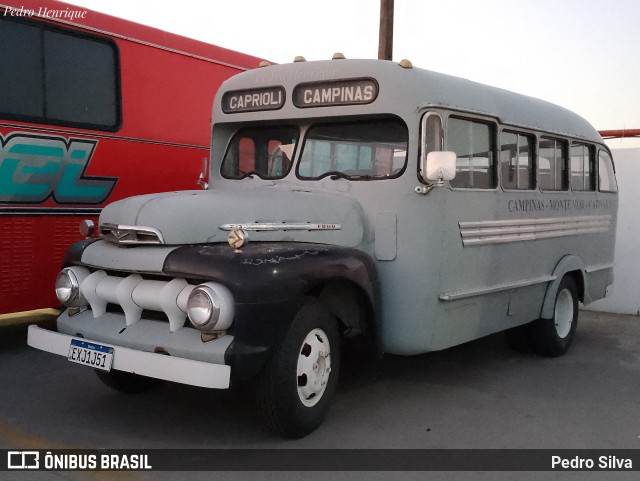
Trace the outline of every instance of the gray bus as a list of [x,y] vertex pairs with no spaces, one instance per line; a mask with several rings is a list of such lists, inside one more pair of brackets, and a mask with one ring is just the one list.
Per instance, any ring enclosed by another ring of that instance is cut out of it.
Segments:
[[614,280],[612,267],[618,198],[612,155],[589,122],[559,106],[492,87],[413,67],[409,61],[336,60],[269,66],[239,74],[224,83],[214,102],[210,166],[203,170],[203,190],[139,196],[116,202],[102,210],[98,235],[70,247],[55,285],[59,300],[68,307],[57,320],[57,332],[31,326],[28,344],[94,368],[103,382],[120,391],[143,391],[160,379],[222,390],[243,382],[253,387],[268,423],[284,437],[301,437],[315,429],[325,416],[338,379],[341,341],[352,336],[367,340],[377,353],[408,355],[440,350],[503,330],[514,346],[529,347],[546,356],[560,356],[568,350],[576,329],[580,304],[605,297]]

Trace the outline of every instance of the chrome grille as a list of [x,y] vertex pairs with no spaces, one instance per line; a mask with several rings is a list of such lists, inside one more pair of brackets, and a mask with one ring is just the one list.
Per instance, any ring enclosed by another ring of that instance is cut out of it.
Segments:
[[123,312],[127,326],[131,326],[141,319],[144,311],[152,311],[156,313],[155,317],[164,316],[168,321],[170,332],[175,332],[184,327],[187,317],[187,303],[189,295],[196,286],[188,283],[185,279],[178,278],[162,280],[149,279],[137,274],[131,274],[125,277],[110,274],[103,270],[90,271],[85,267],[75,266],[70,268],[80,280],[80,291],[91,309],[94,319],[115,308]]

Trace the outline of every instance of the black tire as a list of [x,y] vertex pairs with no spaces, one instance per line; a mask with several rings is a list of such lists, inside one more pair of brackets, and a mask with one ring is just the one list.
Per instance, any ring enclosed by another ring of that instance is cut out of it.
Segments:
[[539,319],[533,322],[530,326],[531,340],[534,350],[538,353],[546,356],[557,357],[566,353],[571,345],[577,326],[579,309],[578,289],[574,278],[566,275],[559,284],[555,300],[553,317],[549,319]]
[[316,429],[324,419],[337,385],[340,362],[340,338],[336,319],[321,302],[311,298],[300,308],[280,345],[257,379],[257,400],[262,414],[270,428],[283,437],[292,439],[304,437]]
[[117,370],[109,371],[95,370],[96,375],[104,384],[113,389],[120,392],[133,394],[147,392],[156,388],[162,384],[162,381],[157,379]]

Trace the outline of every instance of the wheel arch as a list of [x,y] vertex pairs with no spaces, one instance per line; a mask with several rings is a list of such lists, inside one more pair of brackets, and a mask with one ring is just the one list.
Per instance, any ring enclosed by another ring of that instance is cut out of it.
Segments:
[[314,289],[314,294],[332,313],[339,321],[343,332],[348,332],[354,329],[361,332],[370,340],[375,342],[377,338],[376,312],[374,294],[351,280],[342,278],[332,278],[324,281]]
[[585,297],[585,293],[588,292],[584,264],[578,256],[572,255],[565,255],[557,264],[552,274],[554,278],[548,285],[546,291],[540,317],[544,319],[549,319],[553,318],[557,290],[564,277],[568,275],[574,279],[578,290],[579,301],[584,303]]

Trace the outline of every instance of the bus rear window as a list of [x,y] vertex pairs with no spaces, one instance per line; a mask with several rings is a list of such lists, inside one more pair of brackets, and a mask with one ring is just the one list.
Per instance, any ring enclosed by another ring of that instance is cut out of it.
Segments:
[[318,179],[329,175],[333,175],[353,180],[368,179],[380,179],[396,177],[404,170],[407,158],[408,132],[405,123],[396,119],[379,119],[314,125],[308,130],[298,169],[298,176],[305,179]]
[[600,149],[599,154],[599,166],[598,170],[599,184],[599,190],[602,192],[610,192],[614,193],[618,191],[615,177],[615,173],[612,160],[608,153]]
[[244,128],[238,131],[231,141],[223,160],[221,168],[222,177],[233,179],[240,179],[255,175],[264,179],[275,179],[285,177],[290,169],[299,134],[297,127],[287,126],[273,126],[275,127],[252,128]]

